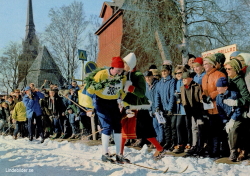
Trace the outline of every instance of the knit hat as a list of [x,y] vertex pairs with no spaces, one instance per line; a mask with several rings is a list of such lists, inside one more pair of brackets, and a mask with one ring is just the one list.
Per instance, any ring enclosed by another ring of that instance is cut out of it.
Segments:
[[215,66],[216,64],[216,58],[214,54],[211,54],[207,56],[203,59],[203,62],[206,61]]
[[221,64],[224,64],[226,59],[224,54],[222,53],[217,53],[215,55],[216,59],[216,63],[217,62]]
[[151,71],[154,76],[156,75],[160,75],[160,73],[158,69],[151,69],[148,71]]
[[172,65],[162,65],[162,69],[160,70],[167,70],[171,71],[172,69]]
[[216,87],[227,87],[228,85],[228,81],[226,77],[221,77],[217,80]]
[[118,68],[124,68],[124,63],[122,59],[120,58],[122,57],[114,57],[112,58],[111,67]]
[[26,87],[25,87],[24,91],[26,91],[32,89],[28,86]]
[[188,60],[192,58],[197,58],[192,54],[188,54]]
[[153,76],[153,75],[152,71],[146,71],[146,73],[145,71],[143,75],[146,77],[147,76]]
[[240,57],[244,58],[245,63],[246,65],[250,65],[250,53],[242,53],[242,52],[238,55],[236,56],[242,56]]
[[170,60],[164,60],[163,63],[163,65],[172,65],[172,61]]
[[194,63],[200,63],[198,64],[203,65],[203,59],[201,57],[197,57],[194,61]]
[[130,53],[125,57],[124,56],[123,61],[126,62],[127,66],[128,65],[130,69],[129,71],[131,71],[135,68],[136,64],[136,57],[134,53]]
[[188,78],[192,78],[191,73],[189,72],[183,72],[182,77],[184,79]]
[[157,69],[156,65],[151,65],[149,68],[149,70],[152,69]]
[[235,57],[241,53],[240,51],[236,51],[232,53],[231,53],[230,57]]
[[238,74],[242,68],[242,66],[241,62],[237,59],[232,59],[229,63]]

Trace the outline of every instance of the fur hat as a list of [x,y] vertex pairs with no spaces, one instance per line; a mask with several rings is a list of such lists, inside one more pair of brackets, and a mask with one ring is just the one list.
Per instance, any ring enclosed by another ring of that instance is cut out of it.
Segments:
[[149,68],[149,70],[152,69],[157,69],[156,65],[151,65]]
[[197,58],[192,54],[188,54],[188,60],[192,58]]
[[206,61],[213,65],[214,67],[216,64],[216,58],[214,54],[211,54],[207,56],[203,59],[203,62]]
[[217,80],[216,87],[227,87],[228,85],[228,81],[226,77],[221,77]]
[[130,53],[125,57],[124,56],[123,61],[126,62],[127,66],[128,65],[130,69],[129,71],[131,71],[135,68],[136,64],[136,57],[134,53]]
[[237,59],[232,59],[229,63],[238,74],[242,68],[242,66],[241,62]]
[[222,53],[217,53],[215,55],[216,59],[216,63],[217,62],[221,64],[224,64],[226,59],[224,54]]
[[124,68],[124,63],[122,59],[120,58],[122,57],[114,57],[112,58],[111,67],[118,68]]
[[194,61],[194,63],[200,63],[198,64],[203,65],[203,59],[201,57],[197,57]]

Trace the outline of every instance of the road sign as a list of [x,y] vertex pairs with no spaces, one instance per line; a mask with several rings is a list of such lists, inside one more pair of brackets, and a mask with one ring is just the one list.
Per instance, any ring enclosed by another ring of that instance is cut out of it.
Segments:
[[87,54],[85,50],[80,50],[78,49],[79,60],[87,61]]
[[86,63],[84,69],[85,74],[90,73],[97,68],[97,66],[95,62],[90,61]]

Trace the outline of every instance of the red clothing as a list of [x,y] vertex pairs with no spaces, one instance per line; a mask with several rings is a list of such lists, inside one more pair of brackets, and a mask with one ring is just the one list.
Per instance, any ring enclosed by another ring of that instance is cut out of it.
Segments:
[[224,73],[221,72],[216,70],[216,68],[214,68],[208,72],[203,76],[202,81],[202,85],[203,95],[210,96],[212,99],[214,106],[214,108],[213,109],[209,109],[208,112],[210,114],[218,114],[218,112],[216,104],[216,97],[218,94],[217,88],[216,86],[217,80],[221,77],[226,77]]

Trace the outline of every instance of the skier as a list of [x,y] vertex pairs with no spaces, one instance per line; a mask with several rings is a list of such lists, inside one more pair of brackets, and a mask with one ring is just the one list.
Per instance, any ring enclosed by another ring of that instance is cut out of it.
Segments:
[[[123,92],[124,95],[123,89],[127,78],[122,75],[124,67],[124,61],[119,57],[112,57],[111,68],[101,70],[96,73],[92,79],[92,82],[88,82],[87,91],[88,93],[93,94],[93,104],[95,109],[102,128],[102,137],[101,135],[103,152],[102,156],[101,161],[114,163],[113,157],[109,155],[108,148],[109,140],[110,136],[114,131],[114,138],[116,149],[117,158],[119,161],[119,156],[121,141],[121,114],[118,105],[117,100]],[[94,109],[88,109],[87,116],[91,117],[93,113]],[[87,105],[86,107],[91,107],[91,105]]]

